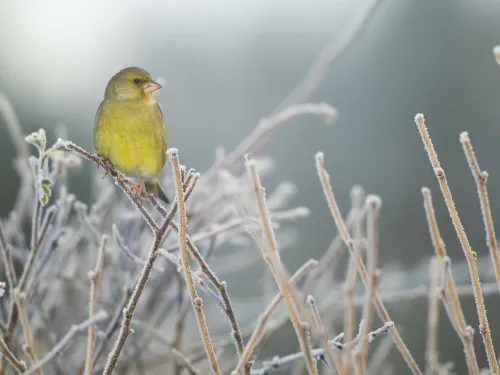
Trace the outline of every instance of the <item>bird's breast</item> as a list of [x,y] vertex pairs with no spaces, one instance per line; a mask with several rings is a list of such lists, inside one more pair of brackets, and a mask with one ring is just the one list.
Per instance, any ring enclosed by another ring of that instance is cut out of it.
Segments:
[[97,153],[108,158],[112,164],[127,175],[146,178],[154,176],[162,169],[166,159],[166,145],[165,130],[161,112],[155,102],[152,106],[148,101],[132,102],[121,102],[103,101],[96,117],[95,132],[95,145]]

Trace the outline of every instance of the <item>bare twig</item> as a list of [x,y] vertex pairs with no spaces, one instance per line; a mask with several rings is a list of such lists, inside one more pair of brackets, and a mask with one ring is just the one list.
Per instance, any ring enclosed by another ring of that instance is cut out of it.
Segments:
[[30,154],[28,146],[24,139],[25,136],[22,132],[22,128],[18,118],[9,100],[4,94],[0,94],[0,114],[2,114],[5,120],[5,124],[8,132],[10,136],[11,140],[15,147],[17,154],[23,158],[27,162]]
[[486,185],[488,174],[486,171],[481,171],[467,132],[463,132],[460,136],[460,142],[461,142],[473,176],[476,183],[481,206],[482,213],[486,234],[486,241],[489,248],[490,254],[494,267],[496,279],[500,286],[500,257],[493,221]]
[[6,276],[8,284],[9,293],[12,294],[17,284],[17,278],[13,261],[10,246],[6,243],[2,225],[0,222],[0,250],[2,254],[2,260],[4,264]]
[[428,315],[427,337],[426,358],[426,375],[435,375],[436,373],[439,358],[438,355],[438,334],[439,312],[439,297],[438,290],[440,270],[439,264],[440,262],[438,256],[433,256],[430,261],[429,272],[429,292]]
[[154,233],[158,231],[159,227],[141,203],[140,199],[136,198],[134,194],[129,187],[132,183],[119,172],[109,163],[102,163],[97,155],[88,152],[81,147],[71,142],[67,141],[63,143],[66,149],[90,161],[93,161],[97,166],[101,167],[110,174],[117,185],[122,189],[139,211]]
[[[18,309],[25,304],[26,293],[27,286],[34,268],[35,262],[41,246],[41,243],[46,232],[46,227],[40,232],[41,215],[42,207],[40,199],[36,199],[32,217],[30,253],[26,262],[23,267],[23,271],[15,290],[16,297],[12,299],[10,312],[7,327],[4,333],[5,342],[8,347],[11,344],[12,336],[17,325],[19,313]],[[25,312],[23,328],[27,340],[30,332],[26,311]],[[34,347],[27,342],[30,358],[36,362],[36,355]],[[40,155],[38,162],[35,168],[43,169],[46,159]],[[0,375],[5,374],[5,358],[0,359]],[[49,210],[46,214],[45,223],[49,223],[55,210]],[[9,272],[12,278],[11,282],[15,281],[15,272]],[[37,196],[40,192],[38,190],[38,184],[35,182],[35,191]],[[15,127],[18,128],[17,120],[14,118]],[[6,246],[4,238],[1,246]],[[9,255],[7,251],[6,255]]]
[[344,375],[343,367],[339,359],[333,350],[329,342],[327,332],[322,322],[321,316],[315,300],[313,296],[309,295],[307,298],[307,301],[310,306],[314,316],[315,320],[315,328],[319,333],[326,356],[328,359],[330,366],[334,366],[334,367],[339,375]]
[[179,245],[181,252],[181,262],[183,269],[185,279],[201,333],[207,354],[214,374],[218,375],[222,374],[213,348],[205,318],[202,308],[202,299],[198,296],[190,267],[189,256],[188,250],[186,244],[186,230],[187,222],[184,204],[184,196],[177,149],[168,149],[168,156],[172,165],[176,188],[176,194],[179,212]]
[[[361,320],[359,327],[359,332],[356,338],[349,342],[342,343],[337,339],[330,340],[330,345],[340,350],[344,350],[350,347],[355,347],[363,337],[362,333],[363,329],[363,321]],[[378,336],[382,334],[386,334],[387,333],[394,328],[394,324],[392,321],[388,321],[381,327],[374,331],[368,333],[366,336],[368,339],[368,343],[370,343]]]
[[373,354],[370,362],[367,369],[367,374],[382,374],[381,369],[383,365],[387,361],[387,357],[394,345],[394,342],[390,336],[387,336],[382,339],[382,342],[378,345]]
[[[94,269],[89,272],[90,287],[89,310],[89,319],[91,319],[95,316],[97,308],[97,294],[99,277],[102,269],[104,255],[108,239],[108,236],[102,235],[101,241]],[[95,344],[96,329],[94,325],[89,325],[88,332],[88,336],[87,351],[84,370],[84,375],[92,375],[93,360],[93,356]]]
[[[351,254],[349,254],[349,260],[348,269],[346,277],[345,289],[346,295],[346,303],[344,315],[344,332],[347,343],[354,338],[354,328],[356,317],[354,302],[357,280],[357,269],[355,257]],[[362,187],[356,185],[351,189],[350,196],[351,194],[352,207],[351,211],[354,217],[354,223],[353,228],[354,240],[358,247],[360,247],[363,236],[363,216],[361,212],[363,202],[365,193]],[[345,375],[352,375],[351,347],[344,351],[343,363],[345,371]],[[347,221],[346,225],[349,229],[349,224]]]
[[123,318],[119,335],[112,350],[108,356],[108,360],[104,370],[103,375],[108,375],[112,374],[116,365],[124,345],[130,333],[130,327],[134,311],[145,287],[156,260],[159,254],[159,249],[165,233],[174,215],[176,206],[172,205],[170,213],[164,220],[162,225],[158,231],[156,231],[152,247],[149,253],[148,260],[144,266],[128,303],[126,307],[123,311]]
[[436,254],[440,259],[443,267],[448,272],[443,272],[442,300],[446,311],[452,325],[456,331],[463,344],[466,361],[470,373],[474,375],[479,375],[479,367],[477,361],[472,339],[469,335],[465,335],[467,325],[460,301],[458,296],[459,292],[456,287],[450,268],[451,260],[448,258],[444,242],[441,237],[434,210],[431,193],[429,189],[425,187],[422,190],[424,202],[424,207],[429,228],[431,238]]
[[[231,304],[227,290],[227,286],[225,282],[221,282],[210,268],[201,255],[188,236],[186,234],[188,248],[193,256],[199,264],[203,273],[206,275],[219,292],[221,296],[224,310],[230,322],[235,343],[238,354],[240,356],[242,355],[244,348],[243,342],[238,324]],[[245,374],[250,374],[250,368],[249,364],[246,364],[245,369]]]
[[[272,300],[265,310],[260,316],[251,336],[239,361],[236,367],[232,372],[232,375],[237,375],[242,371],[244,364],[250,360],[250,358],[258,343],[259,339],[264,331],[267,323],[271,316],[283,299],[283,295],[279,292]],[[293,274],[289,280],[289,284],[294,284],[310,269],[317,266],[318,262],[313,259],[311,259],[304,264]]]
[[[239,356],[243,353],[244,348],[243,341],[227,290],[227,286],[225,282],[221,281],[211,269],[201,255],[194,244],[193,240],[186,234],[186,240],[187,246],[192,255],[200,266],[202,271],[208,278],[218,291],[222,299],[223,305],[223,309],[230,322],[235,345]],[[171,228],[177,233],[179,233],[179,227],[173,220],[170,224]],[[185,199],[187,199],[192,190],[189,185],[185,194]],[[191,186],[198,180],[200,174],[194,174],[193,182]],[[249,363],[245,367],[245,374],[249,374],[250,370]],[[181,326],[183,321],[178,321]]]
[[310,114],[322,117],[328,122],[333,121],[336,116],[336,110],[328,104],[324,103],[317,104],[313,103],[306,103],[288,107],[268,118],[262,118],[252,132],[230,153],[223,158],[217,161],[204,175],[205,181],[209,181],[215,177],[220,170],[239,162],[246,153],[256,150],[256,145],[265,137],[273,132],[279,127],[283,125],[295,117],[306,114]]
[[52,360],[67,346],[77,333],[85,331],[90,326],[98,323],[106,319],[107,315],[105,311],[100,311],[91,318],[77,325],[73,325],[70,329],[60,341],[38,362],[36,366],[31,367],[29,370],[24,373],[24,375],[32,375],[40,370],[44,366]]
[[200,375],[200,370],[195,367],[192,362],[185,354],[174,348],[170,341],[168,340],[160,334],[157,329],[151,326],[144,322],[137,320],[133,320],[131,324],[140,327],[148,332],[159,341],[166,345],[169,349],[172,356],[177,360],[178,360],[182,367],[187,369],[191,374],[196,375]]
[[479,321],[480,324],[479,329],[483,338],[483,342],[486,349],[490,369],[494,375],[498,375],[499,371],[488,321],[479,278],[476,262],[477,255],[472,250],[455,206],[447,181],[444,170],[442,169],[435,151],[427,129],[425,123],[423,114],[416,114],[415,120],[430,161],[437,178],[451,218],[464,253],[469,267]]
[[[189,250],[200,266],[203,273],[204,273],[219,292],[223,303],[223,309],[230,322],[232,330],[232,335],[234,339],[238,355],[242,355],[244,348],[243,341],[237,321],[230,301],[226,283],[220,280],[208,265],[199,252],[190,237],[186,233],[186,240]],[[173,222],[172,221],[171,226],[174,231],[178,233],[179,229],[178,225]],[[250,370],[249,363],[245,367],[245,373],[248,374]],[[159,252],[163,253],[165,252],[161,251]]]
[[304,353],[309,374],[314,375],[318,375],[316,361],[311,353],[309,341],[298,313],[290,287],[288,283],[288,278],[285,270],[281,262],[270,219],[264,195],[264,189],[262,186],[256,169],[255,162],[252,161],[251,156],[247,154],[246,156],[248,172],[250,174],[257,198],[259,211],[262,219],[262,224],[267,242],[263,256],[270,265],[286,304],[289,312],[290,318],[300,342],[301,348]]
[[[259,375],[266,375],[276,370],[276,371],[281,370],[288,365],[293,362],[304,358],[304,352],[299,352],[282,357],[275,356],[271,361],[264,361],[262,367],[258,369],[252,370],[252,374]],[[384,324],[381,328],[369,333],[369,337],[368,341],[371,342],[379,336],[385,334],[394,329],[394,323],[390,321]],[[343,344],[335,340],[337,339],[330,340],[330,346],[339,350],[343,350],[349,347],[354,347],[361,338],[359,336],[351,342]],[[324,356],[325,352],[323,348],[312,350],[312,355],[316,358],[320,358]]]
[[[33,366],[37,366],[38,358],[34,342],[34,340],[26,309],[26,297],[25,293],[14,293],[17,295],[15,297],[20,317],[21,323],[23,330],[25,342],[25,350],[28,355],[29,356]],[[42,371],[37,371],[38,375],[42,375]]]
[[306,101],[312,96],[323,81],[330,68],[354,43],[363,33],[367,25],[375,14],[382,0],[371,0],[362,8],[360,12],[348,27],[344,29],[340,36],[322,50],[307,73],[280,104],[276,108],[273,113],[281,110],[286,107]]
[[172,204],[170,211],[167,215],[164,209],[165,218],[160,228],[157,225],[143,206],[139,199],[137,199],[129,187],[131,183],[113,167],[107,163],[102,163],[96,155],[92,155],[80,147],[70,142],[60,141],[63,142],[65,148],[103,167],[113,178],[117,184],[125,193],[137,208],[150,227],[154,235],[154,239],[152,247],[149,253],[148,260],[144,266],[138,280],[130,299],[126,307],[123,311],[123,319],[119,335],[111,353],[109,354],[103,374],[108,375],[112,374],[116,365],[121,352],[130,333],[130,326],[132,317],[140,297],[146,285],[155,262],[159,254],[159,248],[163,240],[164,235],[172,220],[177,208],[177,204]]
[[369,195],[366,200],[367,222],[368,252],[367,250],[368,278],[368,283],[366,286],[365,301],[362,318],[363,322],[363,329],[361,335],[361,341],[356,353],[356,357],[358,369],[357,374],[362,375],[366,372],[366,360],[368,348],[368,332],[370,331],[373,312],[373,300],[375,292],[377,273],[378,241],[377,235],[378,229],[378,217],[381,204],[380,196]]
[[13,367],[17,372],[17,373],[21,374],[25,373],[26,369],[26,365],[24,361],[21,361],[12,353],[3,339],[0,339],[0,351],[2,355]]
[[[316,154],[316,165],[320,181],[331,212],[341,236],[355,258],[357,263],[358,271],[365,286],[369,284],[368,275],[355,243],[350,236],[348,232],[335,199],[329,180],[329,177],[324,167],[322,153]],[[411,371],[415,375],[422,375],[422,373],[413,357],[399,334],[398,330],[394,326],[390,331],[397,347]],[[383,303],[375,291],[373,299],[379,315],[383,321],[392,321]]]
[[[455,286],[454,281],[451,275],[451,259],[446,256],[441,260],[442,264],[442,284],[440,292],[444,307],[452,326],[457,333],[463,344],[466,362],[468,367],[469,373],[475,375],[479,374],[479,366],[476,357],[473,340],[474,331],[470,326],[462,325],[465,324],[465,320],[462,321],[459,315],[464,313],[461,311],[457,311],[457,303],[452,296],[449,290],[455,290]],[[446,285],[451,277],[452,287],[448,289]],[[460,304],[458,308],[461,308]]]

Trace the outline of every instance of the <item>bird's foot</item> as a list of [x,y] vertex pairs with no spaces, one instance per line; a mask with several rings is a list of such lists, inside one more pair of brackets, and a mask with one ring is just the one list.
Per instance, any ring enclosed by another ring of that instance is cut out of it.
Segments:
[[135,191],[135,198],[139,198],[140,197],[146,192],[146,186],[144,180],[141,180],[141,181],[132,185],[131,186],[131,190],[134,191]]
[[103,179],[108,175],[110,170],[112,167],[112,165],[108,159],[102,156],[98,156],[97,160],[97,164],[98,170],[101,165],[105,170],[105,172],[102,178]]

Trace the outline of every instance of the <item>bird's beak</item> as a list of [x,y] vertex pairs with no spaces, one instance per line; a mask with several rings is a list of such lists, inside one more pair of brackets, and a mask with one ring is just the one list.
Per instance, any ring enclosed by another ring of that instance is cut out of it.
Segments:
[[144,85],[144,92],[149,93],[151,93],[158,90],[162,88],[162,85],[152,80],[151,80]]

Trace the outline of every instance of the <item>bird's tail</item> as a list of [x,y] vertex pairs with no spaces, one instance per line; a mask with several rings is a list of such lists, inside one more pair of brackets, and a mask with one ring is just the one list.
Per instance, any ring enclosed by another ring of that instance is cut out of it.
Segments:
[[159,198],[166,203],[169,204],[170,202],[168,198],[162,189],[159,179],[155,175],[155,177],[145,182],[147,191]]

